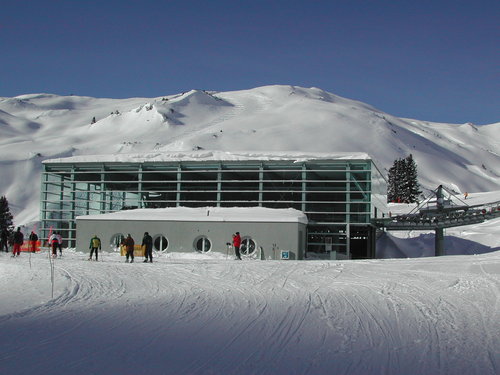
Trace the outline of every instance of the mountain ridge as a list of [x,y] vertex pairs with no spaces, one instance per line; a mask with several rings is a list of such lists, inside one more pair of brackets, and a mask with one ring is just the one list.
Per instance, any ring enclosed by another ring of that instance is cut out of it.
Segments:
[[[223,92],[196,90],[153,98],[131,98],[121,99],[68,96],[42,93],[21,95],[13,98],[0,98],[0,147],[2,174],[7,177],[0,182],[0,190],[17,208],[25,198],[31,202],[28,206],[33,207],[38,200],[41,161],[63,156],[123,153],[186,151],[199,149],[229,151],[363,152],[374,158],[383,172],[387,171],[395,159],[412,154],[418,166],[419,181],[424,189],[431,190],[441,183],[459,193],[500,190],[500,123],[484,125],[437,123],[394,116],[365,103],[345,98],[320,89],[281,85],[271,85],[245,90]],[[17,218],[27,220],[30,215],[25,209],[13,210]],[[27,175],[32,175],[33,186],[19,189]]]

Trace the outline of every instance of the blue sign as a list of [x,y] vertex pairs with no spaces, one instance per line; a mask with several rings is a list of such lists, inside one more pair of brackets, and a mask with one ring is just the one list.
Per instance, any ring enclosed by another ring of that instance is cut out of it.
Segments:
[[290,258],[290,252],[288,251],[281,251],[281,259],[284,260],[289,260]]

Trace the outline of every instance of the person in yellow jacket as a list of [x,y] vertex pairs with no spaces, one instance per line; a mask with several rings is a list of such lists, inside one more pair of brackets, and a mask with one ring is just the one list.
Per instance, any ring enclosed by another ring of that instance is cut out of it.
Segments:
[[91,250],[89,259],[87,260],[92,260],[92,257],[95,250],[95,260],[98,261],[98,250],[101,250],[101,241],[97,235],[95,235],[91,238],[89,248]]

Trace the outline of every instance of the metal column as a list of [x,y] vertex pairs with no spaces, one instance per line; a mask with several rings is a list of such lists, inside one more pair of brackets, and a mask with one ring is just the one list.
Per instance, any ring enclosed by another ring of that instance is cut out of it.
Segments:
[[263,200],[264,180],[264,167],[262,162],[259,167],[259,186],[258,199],[259,203],[258,206],[261,207],[263,206]]
[[435,256],[443,256],[444,254],[444,228],[436,228],[435,231]]
[[219,207],[221,206],[222,194],[222,179],[223,177],[222,168],[223,170],[221,162],[218,166],[217,175],[217,193],[216,197],[217,203],[216,201],[216,206]]
[[350,235],[351,237],[350,230],[350,213],[351,209],[350,206],[351,196],[350,192],[351,172],[350,173],[351,166],[349,163],[347,166],[348,170],[346,172],[346,196],[345,208],[346,242],[346,251],[347,259],[351,259],[350,244]]

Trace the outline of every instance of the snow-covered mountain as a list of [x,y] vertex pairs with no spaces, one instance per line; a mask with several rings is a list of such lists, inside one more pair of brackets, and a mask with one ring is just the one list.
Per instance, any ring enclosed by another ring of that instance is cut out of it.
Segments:
[[6,195],[18,225],[38,219],[40,173],[42,159],[78,155],[156,151],[184,151],[196,149],[240,151],[366,152],[374,158],[382,169],[387,170],[397,158],[413,154],[418,166],[419,180],[424,189],[433,189],[440,183],[458,192],[480,192],[500,190],[500,123],[478,126],[471,124],[448,124],[398,118],[363,103],[340,97],[317,88],[305,88],[289,86],[266,86],[247,90],[227,92],[212,92],[197,90],[155,98],[101,99],[88,97],[35,94],[0,99],[0,159],[1,167],[0,194]]

